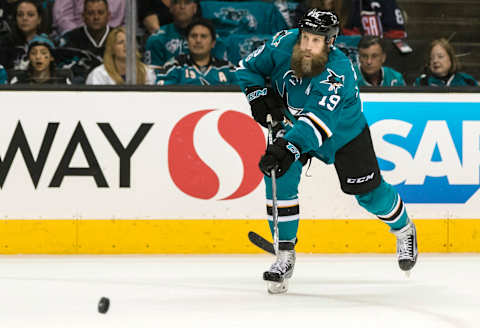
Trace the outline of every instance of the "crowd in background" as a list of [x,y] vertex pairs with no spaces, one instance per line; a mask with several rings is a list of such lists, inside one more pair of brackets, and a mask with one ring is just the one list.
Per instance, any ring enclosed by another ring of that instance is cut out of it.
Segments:
[[[360,86],[402,86],[407,85],[401,71],[384,65],[388,55],[385,44],[394,40],[400,52],[409,52],[405,27],[405,17],[395,0],[375,1],[366,0],[234,1],[156,0],[138,0],[137,67],[136,73],[137,84],[176,85],[236,85],[235,66],[238,62],[281,30],[293,28],[308,8],[315,7],[335,12],[340,18],[341,32],[336,41],[336,46],[346,53],[354,65]],[[38,83],[115,85],[126,83],[126,32],[124,27],[126,6],[126,0],[3,0],[0,4],[0,84]],[[479,86],[474,77],[460,70],[460,64],[453,47],[447,39],[431,40],[422,72],[414,82],[414,86]]]

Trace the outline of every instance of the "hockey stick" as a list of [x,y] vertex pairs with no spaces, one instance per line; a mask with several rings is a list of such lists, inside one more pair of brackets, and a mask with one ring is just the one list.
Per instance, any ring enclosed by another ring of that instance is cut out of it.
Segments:
[[273,244],[255,232],[251,231],[248,233],[248,237],[251,243],[263,250],[275,256],[275,252]]
[[[275,254],[278,254],[279,244],[278,216],[277,198],[276,177],[276,173],[274,167],[271,171],[272,196],[272,215],[274,227],[274,234],[273,243]],[[268,130],[268,144],[273,146],[273,120],[271,114],[268,114],[266,118]]]
[[[272,195],[272,215],[274,227],[273,245],[264,238],[254,232],[250,231],[248,234],[248,237],[251,242],[258,247],[272,254],[278,254],[279,237],[278,224],[278,212],[276,188],[276,178],[275,169],[271,169]],[[266,118],[268,131],[268,145],[273,145],[273,122],[271,114],[268,114]]]
[[[273,255],[275,255],[274,247],[272,243],[260,235],[253,231],[249,231],[248,236],[250,242],[259,248]],[[298,242],[298,238],[296,238],[295,242],[295,246]]]

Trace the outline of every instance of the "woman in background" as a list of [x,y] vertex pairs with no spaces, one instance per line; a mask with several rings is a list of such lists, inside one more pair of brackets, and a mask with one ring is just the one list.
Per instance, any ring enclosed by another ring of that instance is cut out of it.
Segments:
[[[99,85],[109,85],[124,84],[126,75],[126,35],[125,28],[119,27],[111,31],[107,39],[106,46],[103,59],[104,59],[103,64],[95,68],[87,77],[86,84]],[[137,50],[136,55],[136,74],[137,84],[154,84],[156,78],[153,70],[143,63],[141,61],[141,55]]]
[[441,38],[431,42],[427,55],[426,62],[426,72],[416,79],[413,86],[438,86],[442,87],[451,86],[478,86],[478,82],[471,76],[463,72],[459,72],[460,64],[456,56],[454,48],[447,39]]
[[0,39],[0,64],[4,66],[7,69],[25,69],[28,64],[28,57],[27,52],[28,46],[28,42],[36,36],[44,31],[42,20],[42,9],[38,2],[31,0],[18,0],[16,8],[16,17],[11,32]]

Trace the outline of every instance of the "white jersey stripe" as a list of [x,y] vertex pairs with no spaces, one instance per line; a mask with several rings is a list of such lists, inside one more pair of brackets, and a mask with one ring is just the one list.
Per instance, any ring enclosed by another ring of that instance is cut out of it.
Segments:
[[382,219],[386,219],[390,218],[393,214],[397,212],[402,203],[400,199],[400,196],[397,194],[396,204],[392,210],[388,213],[383,215],[377,215],[378,218]]
[[[277,205],[279,208],[290,207],[291,207],[299,205],[299,202],[298,197],[297,199],[287,200],[277,200]],[[273,206],[273,201],[269,199],[266,200],[267,206]]]
[[317,138],[318,146],[319,147],[322,145],[323,141],[322,142],[322,137],[319,131],[318,130],[308,118],[304,117],[300,117],[299,120],[309,125],[312,129],[313,130],[316,137]]
[[[299,220],[299,214],[295,214],[297,215],[285,216],[279,216],[278,218],[278,222],[293,222],[291,221]],[[270,221],[273,221],[273,217],[269,215],[267,215],[267,219]]]
[[326,124],[319,118],[314,114],[310,112],[305,114],[307,116],[311,119],[322,128],[328,137],[330,138],[332,135],[333,134]]

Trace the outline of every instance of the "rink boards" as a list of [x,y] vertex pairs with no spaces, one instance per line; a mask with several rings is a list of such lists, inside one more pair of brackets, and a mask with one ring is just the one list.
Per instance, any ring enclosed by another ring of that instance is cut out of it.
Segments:
[[[269,235],[265,219],[264,185],[256,164],[265,147],[265,133],[249,116],[249,107],[242,94],[233,92],[61,92],[1,91],[3,107],[0,134],[0,254],[37,253],[60,254],[191,253],[252,253],[259,252],[247,240],[248,231],[253,230],[265,236]],[[398,189],[417,225],[420,250],[424,252],[480,252],[480,197],[479,193],[480,137],[480,94],[456,93],[420,94],[362,93],[364,111],[371,127],[372,137],[384,178]],[[301,217],[298,251],[320,253],[394,252],[394,240],[387,227],[357,205],[354,198],[341,193],[334,168],[314,160],[307,176],[303,175],[300,190]]]

